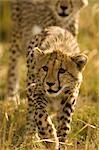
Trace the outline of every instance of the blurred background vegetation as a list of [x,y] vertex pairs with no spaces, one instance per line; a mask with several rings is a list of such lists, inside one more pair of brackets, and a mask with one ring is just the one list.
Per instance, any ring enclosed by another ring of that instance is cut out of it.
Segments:
[[4,42],[7,41],[8,37],[7,36],[11,28],[10,12],[10,5],[9,1],[4,0],[0,0],[0,39],[1,43],[3,40]]
[[[81,11],[80,22],[78,40],[80,46],[82,51],[83,51],[87,54],[89,58],[87,66],[84,72],[84,80],[81,86],[80,95],[77,104],[77,106],[72,125],[72,131],[73,131],[70,135],[70,140],[74,142],[75,140],[76,144],[72,143],[75,148],[72,149],[72,146],[70,146],[70,150],[75,150],[78,148],[78,150],[99,150],[99,0],[89,0],[89,5]],[[9,38],[10,40],[11,21],[10,14],[11,12],[9,2],[9,0],[0,0],[0,98],[1,102],[4,98],[6,83],[6,77],[8,64]],[[14,114],[14,118],[13,123],[17,122],[22,126],[24,121],[24,117],[25,111],[24,106],[20,106],[23,111]],[[20,82],[21,84],[21,88],[20,92],[22,99],[24,95],[24,90],[22,93],[22,89],[24,89],[25,78],[24,76],[24,72],[26,72],[25,64],[24,62],[22,66],[21,64],[21,78]],[[80,140],[83,146],[82,147],[76,147],[79,146],[79,142]],[[1,103],[0,109],[2,110],[2,105]],[[8,142],[6,138],[5,137],[4,142],[6,141]],[[7,107],[7,114],[9,109]],[[23,115],[23,119],[22,121],[22,117]],[[2,146],[4,146],[3,143]]]

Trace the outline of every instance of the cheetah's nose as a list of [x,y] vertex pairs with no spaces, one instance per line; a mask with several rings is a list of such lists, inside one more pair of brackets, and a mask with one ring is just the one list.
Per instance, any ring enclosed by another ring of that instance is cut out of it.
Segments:
[[60,6],[63,11],[64,11],[69,8],[66,6]]
[[48,82],[47,81],[47,85],[51,87],[52,86],[56,83]]

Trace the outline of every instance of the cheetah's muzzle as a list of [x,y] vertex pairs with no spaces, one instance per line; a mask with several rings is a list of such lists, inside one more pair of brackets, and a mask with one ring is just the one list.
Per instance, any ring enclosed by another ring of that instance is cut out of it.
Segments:
[[60,90],[58,89],[57,91],[51,90],[53,89],[49,89],[47,91],[49,94],[53,94],[58,92]]
[[59,13],[59,16],[64,17],[66,17],[70,15],[68,14],[63,11],[62,13]]

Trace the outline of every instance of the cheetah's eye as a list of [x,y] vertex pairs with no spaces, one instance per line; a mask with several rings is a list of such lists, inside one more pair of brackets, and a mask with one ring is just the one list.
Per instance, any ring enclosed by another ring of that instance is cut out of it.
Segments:
[[61,74],[65,73],[65,69],[61,68],[59,70],[60,75]]
[[46,66],[44,66],[42,67],[45,72],[49,71],[48,70],[48,67]]

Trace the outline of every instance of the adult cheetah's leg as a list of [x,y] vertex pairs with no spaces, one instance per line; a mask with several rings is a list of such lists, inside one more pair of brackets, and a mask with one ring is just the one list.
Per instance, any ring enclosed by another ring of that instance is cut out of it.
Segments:
[[8,76],[7,79],[7,96],[8,100],[10,98],[12,100],[17,100],[17,96],[16,95],[18,88],[18,83],[17,85],[18,81],[18,59],[20,54],[19,52],[21,39],[20,26],[20,19],[21,15],[20,13],[19,4],[16,2],[12,2],[12,28],[11,41],[9,60]]
[[15,100],[17,99],[13,99],[18,95],[17,91],[18,93],[18,60],[19,56],[18,49],[17,50],[18,46],[15,42],[14,44],[11,44],[11,49],[9,59],[9,66],[8,70],[7,83],[7,98],[9,99],[10,98],[11,100]]
[[[56,117],[57,117],[57,135],[59,139],[60,145],[61,148],[60,149],[62,148],[62,150],[65,150],[66,146],[65,143],[67,135],[70,129],[70,124],[72,119],[72,115],[74,111],[75,102],[76,102],[74,98],[72,96],[70,100],[67,100],[67,102],[64,100],[61,101],[61,109],[58,113]],[[63,144],[60,143],[63,142]]]

